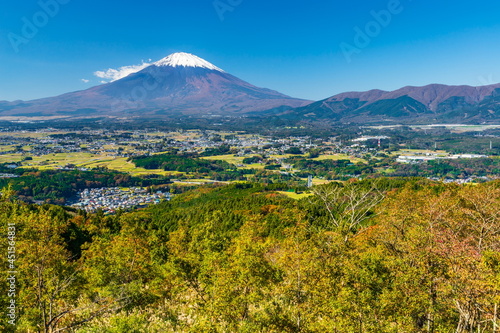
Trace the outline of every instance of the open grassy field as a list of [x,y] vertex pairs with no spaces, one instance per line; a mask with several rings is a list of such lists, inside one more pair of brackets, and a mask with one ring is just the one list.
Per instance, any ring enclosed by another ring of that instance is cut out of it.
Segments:
[[415,149],[401,149],[401,150],[393,152],[392,154],[397,156],[402,155],[419,155],[436,154],[439,156],[447,156],[448,154],[449,153],[443,150],[435,150]]
[[125,158],[117,158],[113,160],[106,163],[106,167],[110,169],[130,174],[134,176],[149,175],[154,174],[166,176],[176,177],[185,174],[181,172],[177,172],[167,171],[160,169],[150,169],[152,170],[136,167],[132,162],[128,162]]
[[258,163],[253,163],[255,164],[248,164],[244,165],[245,166],[240,168],[242,169],[264,169],[266,165]]
[[298,194],[294,192],[280,191],[277,192],[284,195],[285,195],[293,199],[299,200],[300,199],[308,197],[314,195],[311,193],[305,192]]
[[239,157],[231,154],[229,155],[219,155],[215,156],[201,157],[202,159],[209,160],[221,160],[235,165],[242,164],[242,162],[245,157]]
[[13,163],[22,161],[24,158],[25,157],[21,154],[7,154],[3,155],[0,155],[0,163]]
[[152,169],[150,170],[142,168],[137,167],[131,162],[127,161],[127,158],[121,157],[109,157],[103,156],[101,157],[97,157],[90,161],[76,165],[80,167],[92,168],[99,167],[105,167],[109,169],[131,174],[131,175],[136,176],[155,174],[166,176],[173,176],[183,174],[175,171],[175,173],[166,171],[161,169]]
[[[243,165],[243,159],[247,158],[245,157],[240,157],[232,155],[220,155],[216,156],[202,157],[202,159],[215,161],[216,160],[221,160],[231,164],[233,164],[237,166],[239,165]],[[262,164],[257,163],[253,164],[249,164],[237,168],[244,169],[263,169],[264,165]]]
[[393,173],[397,170],[393,168],[378,168],[377,171],[383,174],[388,175]]
[[285,154],[281,155],[270,155],[271,158],[280,159],[284,159],[292,157],[301,157],[305,158],[308,156],[301,154]]
[[323,160],[349,160],[353,163],[357,163],[359,162],[363,163],[367,163],[367,161],[363,159],[347,155],[343,154],[336,154],[332,155],[320,155],[319,157],[311,159],[314,160],[320,161]]
[[12,145],[1,145],[0,148],[0,152],[5,152],[10,151],[14,148],[13,147]]
[[[321,185],[326,184],[332,182],[331,180],[320,179],[318,178],[313,178],[313,185]],[[306,181],[308,180],[304,178],[303,180]]]
[[68,164],[73,164],[77,166],[84,166],[92,161],[97,160],[101,160],[105,158],[104,156],[99,156],[88,153],[62,153],[52,154],[40,156],[34,156],[31,161],[25,161],[22,166],[28,166],[37,167],[41,169],[46,169],[57,168],[62,167]]
[[[137,167],[132,163],[127,161],[127,158],[102,155],[96,155],[88,153],[62,153],[60,154],[53,154],[41,156],[34,156],[32,160],[23,162],[23,167],[32,167],[44,170],[45,169],[54,169],[63,167],[68,164],[72,164],[78,167],[92,168],[99,167],[106,167],[110,169],[130,174],[134,176],[154,174],[176,177],[184,173],[176,172],[169,172],[162,170],[149,170]],[[0,155],[0,163],[11,162],[18,162],[23,160],[25,158],[20,154],[11,154],[7,155]]]

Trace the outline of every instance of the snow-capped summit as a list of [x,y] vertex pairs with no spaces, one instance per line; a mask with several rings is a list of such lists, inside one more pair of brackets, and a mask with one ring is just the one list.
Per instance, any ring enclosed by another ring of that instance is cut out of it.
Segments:
[[177,53],[174,53],[158,61],[153,64],[159,67],[164,66],[179,67],[177,66],[190,67],[197,67],[224,72],[223,70],[219,68],[207,61],[192,54],[181,52]]

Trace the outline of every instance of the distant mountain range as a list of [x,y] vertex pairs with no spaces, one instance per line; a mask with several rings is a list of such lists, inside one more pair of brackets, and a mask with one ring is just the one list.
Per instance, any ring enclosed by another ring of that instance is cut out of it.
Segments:
[[282,115],[286,117],[306,119],[323,119],[331,121],[346,123],[382,123],[386,122],[407,123],[488,123],[500,121],[500,84],[479,87],[463,86],[451,86],[434,84],[422,87],[415,87],[409,86],[393,91],[372,90],[365,92],[353,92],[343,93],[293,110]]
[[182,115],[195,116],[223,115],[228,116],[240,116],[247,115],[265,117],[269,115],[298,120],[344,123],[400,123],[404,124],[433,123],[500,123],[500,84],[478,87],[464,86],[430,85],[422,87],[405,87],[395,91],[372,90],[365,92],[352,92],[344,93],[316,102],[293,98],[272,90],[257,87],[243,81],[195,55],[184,53],[174,53],[133,74],[121,79],[85,90],[64,94],[59,96],[29,101],[0,102],[0,117],[29,117],[62,116],[69,118],[107,117],[124,118],[159,118]]

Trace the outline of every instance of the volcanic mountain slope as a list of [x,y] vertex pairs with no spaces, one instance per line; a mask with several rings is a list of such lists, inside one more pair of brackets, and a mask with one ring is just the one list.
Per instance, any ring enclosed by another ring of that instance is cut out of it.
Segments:
[[81,117],[88,116],[145,117],[160,117],[164,115],[205,115],[209,114],[224,115],[237,115],[274,109],[285,110],[309,104],[310,101],[292,98],[275,91],[254,86],[224,71],[210,63],[194,55],[186,53],[174,53],[137,72],[116,81],[91,88],[86,90],[69,93],[60,96],[29,101],[0,102],[0,116],[56,116],[60,115]]
[[343,93],[296,109],[282,115],[290,118],[325,119],[347,123],[351,122],[356,123],[392,122],[405,123],[448,123],[452,122],[471,123],[498,122],[500,118],[500,84],[476,87],[468,86],[451,86],[434,84],[422,87],[408,86],[395,91],[372,90],[365,92],[353,92]]

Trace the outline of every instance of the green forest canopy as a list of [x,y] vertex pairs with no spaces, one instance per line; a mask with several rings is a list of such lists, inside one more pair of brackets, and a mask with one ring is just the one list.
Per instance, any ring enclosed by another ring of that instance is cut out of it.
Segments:
[[[7,223],[16,224],[18,332],[417,332],[492,332],[498,316],[497,310],[500,299],[500,182],[461,186],[441,184],[420,179],[383,179],[357,182],[336,183],[314,188],[315,196],[295,201],[258,184],[244,183],[215,188],[201,188],[179,195],[173,200],[143,210],[112,216],[85,213],[50,205],[37,206],[15,202],[9,191],[4,190],[0,204],[0,219],[5,233]],[[0,305],[5,309],[9,300],[4,282],[0,296]],[[0,320],[0,332],[14,332],[4,316]],[[6,237],[2,237],[1,250],[7,252]],[[6,279],[6,271],[2,269],[2,279]]]

